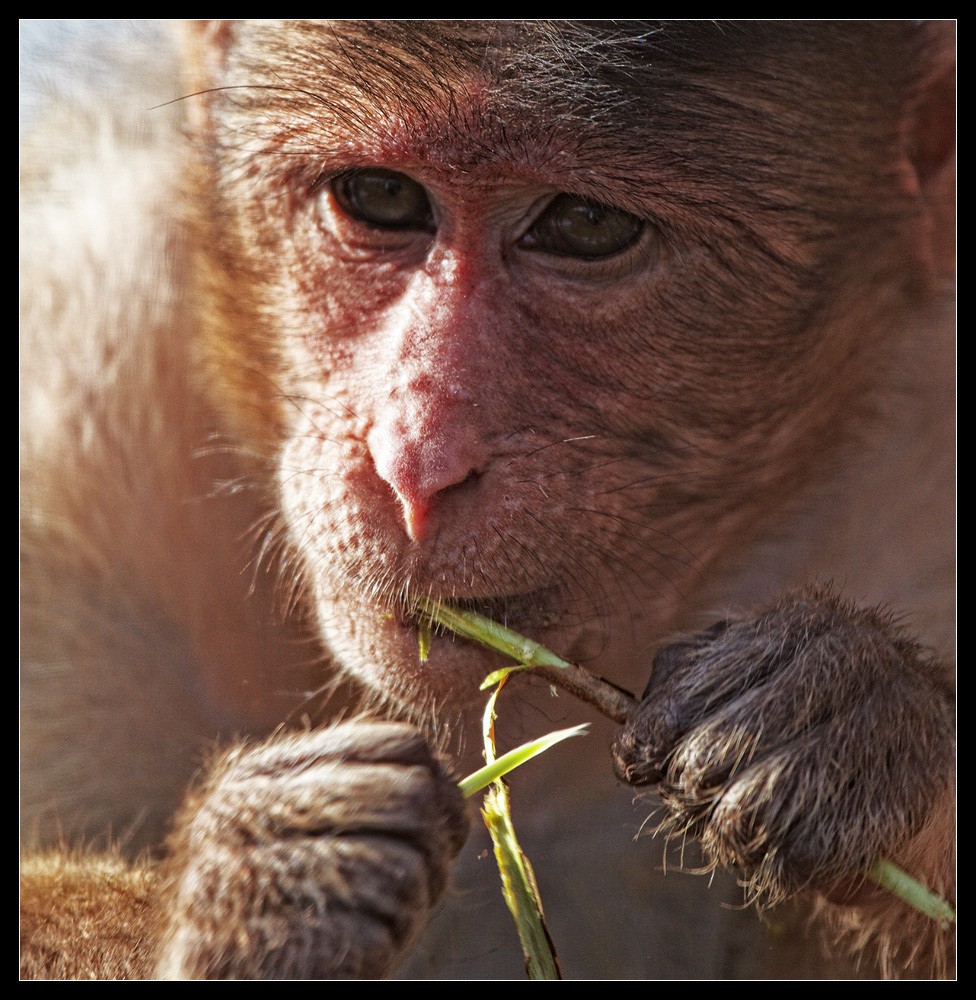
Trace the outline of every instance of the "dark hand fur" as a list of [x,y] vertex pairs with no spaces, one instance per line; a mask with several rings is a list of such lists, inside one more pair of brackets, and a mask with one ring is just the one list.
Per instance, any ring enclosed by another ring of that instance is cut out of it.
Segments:
[[[862,874],[875,859],[911,857],[916,871],[928,848],[924,876],[937,891],[946,891],[942,868],[945,838],[928,832],[923,846],[916,839],[950,799],[954,733],[953,694],[945,685],[945,666],[934,661],[884,613],[853,608],[826,589],[810,589],[785,598],[743,619],[724,622],[658,652],[644,699],[612,747],[617,776],[635,786],[658,784],[666,816],[659,828],[671,836],[699,837],[712,864],[734,867],[760,902],[768,905],[810,888],[850,903],[887,900]],[[918,931],[905,950],[941,953],[938,962],[944,966],[947,940],[934,921],[911,916]]]

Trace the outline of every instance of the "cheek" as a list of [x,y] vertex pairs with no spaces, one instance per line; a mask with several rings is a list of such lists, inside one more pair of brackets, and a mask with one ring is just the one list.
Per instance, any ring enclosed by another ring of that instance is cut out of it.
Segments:
[[315,577],[342,562],[383,561],[387,550],[375,544],[375,536],[390,533],[397,512],[392,503],[386,504],[382,485],[373,473],[360,420],[351,415],[342,418],[343,407],[336,401],[334,411],[310,401],[302,405],[302,416],[294,421],[281,456],[278,475],[282,514],[287,524],[292,545],[306,562],[306,571]]

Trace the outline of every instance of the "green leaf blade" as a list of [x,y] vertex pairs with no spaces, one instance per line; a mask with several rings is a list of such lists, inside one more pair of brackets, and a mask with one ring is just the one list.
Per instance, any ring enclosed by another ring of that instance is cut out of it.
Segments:
[[550,733],[515,748],[464,778],[459,785],[464,796],[468,797],[532,758],[544,752],[557,743],[577,735],[581,735],[586,731],[588,724],[583,724],[578,726]]

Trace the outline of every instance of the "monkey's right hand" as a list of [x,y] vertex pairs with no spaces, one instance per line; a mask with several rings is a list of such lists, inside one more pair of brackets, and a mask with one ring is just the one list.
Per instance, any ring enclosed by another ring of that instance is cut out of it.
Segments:
[[617,776],[634,785],[657,785],[668,813],[663,829],[699,837],[713,863],[735,868],[761,901],[773,902],[804,889],[817,889],[832,899],[870,898],[875,890],[861,874],[878,857],[909,863],[913,872],[941,893],[951,872],[954,711],[944,667],[933,660],[883,612],[855,608],[825,588],[807,588],[739,620],[726,621],[659,652],[643,700],[613,744]]
[[402,724],[356,722],[233,749],[220,760],[187,808],[177,829],[169,903],[157,971],[158,979],[378,978],[390,973],[420,934],[447,880],[450,865],[466,839],[469,823],[458,787],[417,731]]

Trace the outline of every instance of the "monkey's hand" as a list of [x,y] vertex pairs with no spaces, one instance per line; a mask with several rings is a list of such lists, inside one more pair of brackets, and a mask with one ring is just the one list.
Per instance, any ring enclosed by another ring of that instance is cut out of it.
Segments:
[[617,776],[634,785],[658,784],[667,813],[662,830],[699,837],[712,864],[736,868],[761,902],[773,903],[803,888],[817,888],[836,901],[872,894],[859,874],[878,857],[888,857],[942,893],[951,869],[951,801],[954,736],[952,699],[943,668],[929,659],[880,612],[854,610],[822,588],[801,591],[744,620],[720,622],[707,631],[659,652],[642,702],[612,747]]
[[256,747],[238,747],[224,756],[186,810],[175,839],[170,900],[156,975],[171,979],[378,978],[391,972],[422,930],[445,884],[451,863],[466,838],[468,822],[460,792],[417,731],[404,725],[360,723],[275,739]]

